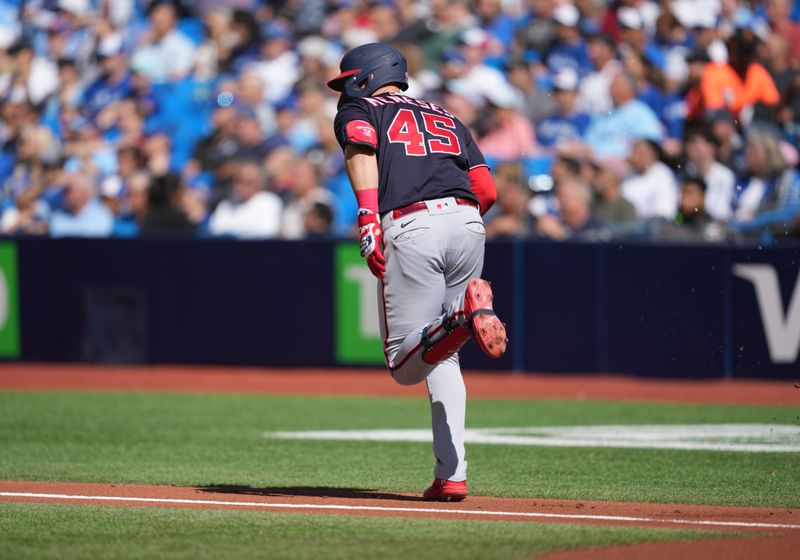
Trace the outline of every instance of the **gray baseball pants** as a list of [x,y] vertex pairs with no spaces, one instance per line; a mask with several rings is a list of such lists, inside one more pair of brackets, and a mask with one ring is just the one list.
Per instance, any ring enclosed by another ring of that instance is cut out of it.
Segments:
[[422,361],[422,334],[426,326],[430,333],[441,325],[445,317],[463,311],[464,292],[470,279],[479,277],[483,267],[485,236],[483,222],[477,208],[467,205],[458,205],[450,198],[429,201],[428,208],[394,219],[389,212],[382,219],[386,273],[379,287],[379,311],[386,361],[393,378],[402,385],[413,385],[425,380],[427,384],[432,415],[433,447],[436,463],[434,473],[437,478],[458,481],[465,481],[467,467],[464,444],[466,393],[457,353],[444,361],[434,365]]

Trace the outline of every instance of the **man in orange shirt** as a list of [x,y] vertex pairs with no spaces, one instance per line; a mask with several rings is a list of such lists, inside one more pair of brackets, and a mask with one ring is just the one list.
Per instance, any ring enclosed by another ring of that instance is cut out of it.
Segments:
[[758,48],[761,40],[750,29],[738,29],[727,42],[727,46],[729,54],[730,66],[736,73],[741,80],[743,85],[742,90],[741,107],[752,107],[760,103],[768,107],[772,107],[780,102],[780,95],[770,74],[758,61]]
[[687,109],[687,121],[699,121],[704,119],[707,114],[713,111],[723,109],[736,115],[741,107],[743,92],[742,83],[733,68],[724,62],[711,61],[705,51],[696,51],[687,58],[689,65],[689,80],[690,88],[686,95]]

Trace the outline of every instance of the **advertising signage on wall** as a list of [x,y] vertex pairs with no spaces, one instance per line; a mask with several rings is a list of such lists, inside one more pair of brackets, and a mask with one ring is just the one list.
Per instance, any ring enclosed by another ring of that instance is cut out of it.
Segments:
[[378,304],[378,282],[372,275],[360,256],[358,245],[353,243],[340,243],[335,246],[335,357],[338,364],[384,365],[384,361],[379,323]]
[[18,358],[20,353],[17,281],[17,255],[16,246],[11,242],[0,242],[0,358],[13,359]]
[[768,264],[734,264],[733,274],[752,283],[753,285],[771,361],[777,364],[791,364],[797,361],[800,354],[800,275],[799,273],[788,304],[784,304],[780,288],[778,274],[775,268]]
[[732,293],[733,310],[732,329],[735,375],[757,376],[766,373],[784,372],[790,375],[800,373],[800,269],[794,259],[780,258],[780,253],[770,253],[769,255],[761,254],[754,258],[733,264],[732,269],[733,280]]

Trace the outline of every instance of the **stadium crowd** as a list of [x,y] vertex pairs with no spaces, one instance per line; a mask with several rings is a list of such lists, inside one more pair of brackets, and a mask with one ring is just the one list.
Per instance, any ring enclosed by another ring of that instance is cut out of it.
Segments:
[[351,235],[356,210],[332,124],[338,96],[325,86],[345,50],[366,42],[387,41],[399,48],[409,61],[410,95],[436,101],[469,125],[492,167],[498,187],[498,203],[487,216],[487,236],[604,239],[629,236],[654,239],[713,241],[748,236],[775,241],[800,235],[800,181],[797,146],[800,135],[800,7],[787,0],[255,0],[1,0],[0,5],[0,235],[119,236],[178,234],[292,239]]

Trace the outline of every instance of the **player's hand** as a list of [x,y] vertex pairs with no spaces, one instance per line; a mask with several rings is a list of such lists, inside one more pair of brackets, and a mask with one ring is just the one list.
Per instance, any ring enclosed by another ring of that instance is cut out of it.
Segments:
[[386,269],[386,262],[382,251],[383,241],[383,233],[378,214],[366,209],[359,209],[358,217],[358,221],[360,236],[360,255],[365,258],[372,273],[377,279],[382,279]]

